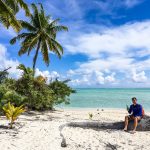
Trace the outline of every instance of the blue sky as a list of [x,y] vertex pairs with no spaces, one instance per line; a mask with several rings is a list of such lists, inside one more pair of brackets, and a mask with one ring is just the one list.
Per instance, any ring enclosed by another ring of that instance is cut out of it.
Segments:
[[[36,2],[34,3],[42,2],[47,14],[51,14],[53,19],[57,18],[61,19],[60,23],[69,27],[69,32],[63,32],[58,34],[57,38],[64,48],[64,54],[61,60],[60,60],[54,55],[50,53],[50,58],[51,62],[48,68],[43,62],[41,55],[39,55],[37,65],[36,74],[48,77],[49,79],[57,77],[61,79],[71,78],[70,85],[74,87],[150,87],[150,10],[149,12],[150,4],[150,0],[74,0],[47,0],[43,1],[37,0],[25,0],[28,3]],[[25,55],[19,57],[17,53],[19,49],[19,43],[13,46],[9,44],[9,40],[17,34],[11,29],[7,30],[0,26],[0,70],[9,66],[13,66],[9,74],[16,79],[20,76],[20,72],[15,68],[20,62],[28,66],[32,67],[33,52],[29,57]],[[19,19],[26,19],[22,10],[17,16]]]

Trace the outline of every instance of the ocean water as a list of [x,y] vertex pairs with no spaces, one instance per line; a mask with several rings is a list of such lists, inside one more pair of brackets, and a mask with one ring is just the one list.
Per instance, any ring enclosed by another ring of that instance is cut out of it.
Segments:
[[143,106],[145,110],[150,110],[150,88],[88,88],[84,89],[76,89],[76,93],[70,95],[70,103],[69,105],[65,105],[63,104],[57,107],[70,108],[122,108],[126,109],[126,105],[130,105],[132,101],[131,100],[132,97],[136,97],[138,99],[138,103],[143,105],[141,106]]

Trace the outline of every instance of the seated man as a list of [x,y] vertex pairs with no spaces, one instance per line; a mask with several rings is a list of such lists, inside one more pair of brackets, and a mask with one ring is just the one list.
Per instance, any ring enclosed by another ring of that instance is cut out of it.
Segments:
[[142,106],[139,104],[137,104],[137,100],[134,96],[132,99],[132,103],[133,103],[130,107],[128,112],[129,112],[130,115],[125,117],[125,124],[124,131],[127,131],[128,125],[129,120],[134,120],[134,127],[132,133],[135,133],[137,125],[139,120],[141,120],[142,116],[143,116],[142,111]]

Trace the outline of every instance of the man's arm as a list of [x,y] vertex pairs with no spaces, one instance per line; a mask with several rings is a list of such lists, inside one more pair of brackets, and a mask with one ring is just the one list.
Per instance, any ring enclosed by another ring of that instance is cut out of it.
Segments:
[[139,111],[139,116],[142,116],[142,106],[140,104]]
[[128,112],[130,115],[132,111],[132,106],[131,104]]

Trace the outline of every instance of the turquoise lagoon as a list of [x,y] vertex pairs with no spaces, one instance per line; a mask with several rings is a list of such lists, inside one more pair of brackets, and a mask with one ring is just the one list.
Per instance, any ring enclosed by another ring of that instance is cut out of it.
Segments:
[[131,98],[133,97],[137,97],[139,103],[143,105],[144,109],[149,110],[150,110],[150,88],[85,88],[79,89],[80,88],[76,89],[76,93],[72,94],[70,97],[70,104],[68,105],[60,105],[57,107],[68,108],[122,108],[126,109],[126,105],[130,105],[131,103]]

